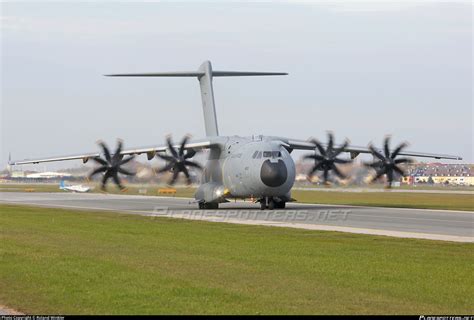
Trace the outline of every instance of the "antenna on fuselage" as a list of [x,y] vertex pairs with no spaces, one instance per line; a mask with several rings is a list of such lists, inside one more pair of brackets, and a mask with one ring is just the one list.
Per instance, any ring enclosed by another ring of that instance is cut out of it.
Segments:
[[198,71],[182,72],[171,72],[149,73],[114,74],[110,74],[105,76],[122,77],[197,77],[200,83],[201,94],[204,117],[206,134],[208,136],[219,136],[218,129],[213,88],[213,77],[249,76],[261,76],[284,75],[288,75],[288,73],[278,72],[251,72],[229,71],[213,71],[212,66],[210,61],[204,61],[201,65]]

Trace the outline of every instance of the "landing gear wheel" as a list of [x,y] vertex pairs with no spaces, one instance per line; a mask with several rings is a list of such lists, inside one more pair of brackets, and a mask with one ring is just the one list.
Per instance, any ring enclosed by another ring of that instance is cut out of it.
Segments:
[[199,209],[218,209],[219,205],[218,203],[212,203],[200,202],[199,205]]
[[260,202],[260,208],[261,210],[265,210],[267,208],[265,199],[262,199]]
[[276,203],[276,208],[280,209],[284,209],[286,206],[286,202],[282,201]]
[[268,209],[270,210],[274,210],[275,208],[275,201],[273,199],[269,199],[268,204]]

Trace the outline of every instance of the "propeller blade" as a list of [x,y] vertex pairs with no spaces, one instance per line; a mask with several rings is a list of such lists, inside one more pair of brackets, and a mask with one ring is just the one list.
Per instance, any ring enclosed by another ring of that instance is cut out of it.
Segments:
[[402,176],[405,176],[405,172],[400,168],[397,166],[393,166],[393,170],[395,171]]
[[395,159],[395,158],[399,153],[399,152],[407,146],[407,143],[403,143],[401,144],[395,149],[391,155],[391,159]]
[[370,163],[364,162],[364,166],[370,167],[373,168],[378,168],[382,166],[383,164],[383,162],[381,161],[378,161]]
[[184,154],[184,159],[188,159],[194,157],[194,156],[196,153],[197,152],[193,149],[189,149],[185,155]]
[[179,156],[182,157],[184,155],[185,147],[186,144],[189,138],[190,137],[186,135],[182,140],[179,150]]
[[385,171],[383,170],[379,170],[378,172],[377,170],[376,176],[374,176],[371,180],[371,182],[374,182],[375,181],[385,174]]
[[106,189],[106,184],[108,180],[112,175],[112,173],[108,170],[107,170],[104,175],[102,181],[101,189],[104,190]]
[[341,172],[339,170],[336,165],[333,164],[332,167],[332,169],[338,177],[342,179],[346,179],[347,178],[346,175],[345,175]]
[[346,139],[343,144],[342,146],[335,150],[334,155],[335,156],[336,156],[345,151],[345,150],[349,144],[349,141]]
[[390,188],[393,181],[393,170],[387,170],[386,174],[388,183],[388,185]]
[[175,165],[175,163],[171,162],[169,163],[164,167],[158,170],[157,172],[160,173],[166,172],[172,169]]
[[394,160],[395,165],[396,164],[405,163],[411,163],[412,161],[411,159],[407,158],[402,158]]
[[168,184],[173,185],[174,185],[178,177],[180,171],[176,169],[173,171],[173,175],[172,178],[169,182]]
[[186,167],[184,166],[182,169],[182,171],[186,177],[187,183],[188,185],[192,183],[190,182],[192,182],[188,171]]
[[387,136],[384,141],[384,149],[385,157],[388,158],[390,157],[389,142],[390,144],[390,136]]
[[169,136],[167,139],[167,143],[168,147],[174,158],[178,158],[178,154],[176,150],[172,144],[171,138]]
[[185,165],[196,168],[201,170],[204,168],[198,163],[193,161],[185,160],[184,163]]
[[117,173],[113,174],[112,173],[112,178],[114,182],[119,188],[119,189],[123,190],[124,188],[121,184],[121,182],[119,178]]
[[308,174],[308,176],[312,176],[316,171],[321,169],[322,167],[322,163],[320,162],[321,163],[317,163]]
[[114,154],[112,158],[112,162],[114,163],[119,162],[122,156],[121,154],[123,143],[121,139],[118,139],[117,143],[117,147]]
[[176,162],[176,159],[174,157],[164,154],[157,153],[156,156],[162,159],[163,160],[170,162]]
[[135,158],[136,157],[132,155],[132,156],[129,157],[122,160],[117,164],[120,166],[121,166],[129,162]]
[[369,149],[373,155],[380,159],[380,160],[384,161],[385,159],[385,158],[381,153],[377,151],[373,145],[369,145]]
[[337,158],[333,159],[334,164],[335,163],[344,164],[350,163],[353,161],[349,159],[342,159]]
[[106,166],[108,165],[107,161],[106,161],[99,157],[95,157],[91,159],[97,163],[102,164],[100,165]]
[[319,161],[322,161],[326,159],[322,156],[317,154],[310,154],[305,156],[304,155],[304,159],[311,159]]
[[329,171],[327,168],[325,168],[323,174],[323,179],[324,183],[327,183],[328,179],[328,175]]
[[103,166],[99,167],[94,170],[90,173],[88,177],[89,177],[89,179],[93,177],[95,175],[99,173],[103,172],[107,170],[107,167],[106,166]]
[[318,150],[321,155],[324,156],[326,155],[326,151],[319,141],[315,139],[312,139],[311,141],[315,146]]
[[333,143],[334,138],[332,132],[329,132],[327,133],[328,137],[328,142],[327,149],[325,150],[329,151],[333,150]]
[[120,173],[125,175],[134,176],[137,174],[134,172],[129,171],[125,169],[119,167],[119,168],[116,170]]
[[109,164],[111,160],[111,156],[108,148],[104,142],[99,142],[99,144],[102,148],[106,159]]

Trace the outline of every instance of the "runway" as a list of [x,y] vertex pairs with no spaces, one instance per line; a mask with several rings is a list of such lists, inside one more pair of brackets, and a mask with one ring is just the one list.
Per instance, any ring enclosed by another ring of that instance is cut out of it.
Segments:
[[220,205],[220,210],[197,210],[197,204],[193,203],[193,199],[166,197],[101,194],[53,193],[0,192],[0,203],[4,203],[86,210],[101,210],[143,215],[153,217],[166,217],[217,222],[297,228],[312,230],[323,230],[398,237],[474,243],[474,212],[389,208],[289,203],[286,210],[261,211],[258,204],[246,202],[232,202]]

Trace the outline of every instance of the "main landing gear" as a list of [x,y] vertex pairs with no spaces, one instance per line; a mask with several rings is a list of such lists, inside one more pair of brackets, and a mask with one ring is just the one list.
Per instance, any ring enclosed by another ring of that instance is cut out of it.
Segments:
[[265,197],[261,199],[260,198],[260,202],[261,210],[270,209],[268,210],[280,209],[284,209],[286,204],[286,202],[282,201],[278,201],[272,197]]
[[218,209],[219,205],[218,203],[213,203],[199,202],[199,209]]

